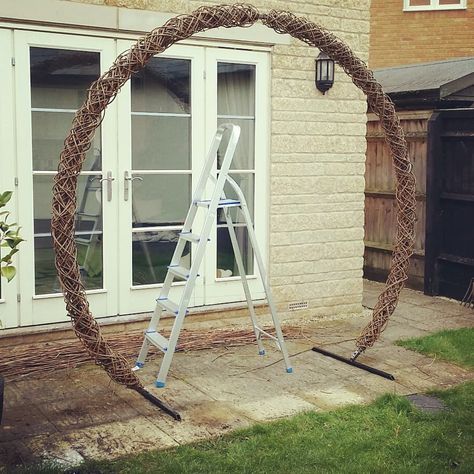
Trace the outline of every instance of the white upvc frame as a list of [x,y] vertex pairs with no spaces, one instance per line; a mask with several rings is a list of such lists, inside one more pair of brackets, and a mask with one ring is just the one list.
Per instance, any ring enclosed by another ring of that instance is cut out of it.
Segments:
[[[12,61],[13,55],[13,32],[6,30],[0,30],[0,87],[2,97],[0,107],[2,119],[0,121],[0,141],[1,145],[0,160],[0,193],[7,191],[14,191],[14,194],[7,207],[0,209],[11,211],[10,222],[19,222],[17,211],[18,192],[15,186],[16,167],[15,162],[15,129],[14,92],[14,74]],[[18,276],[7,284],[7,279],[1,278],[0,309],[0,319],[1,327],[5,329],[18,326],[19,311],[17,299],[19,292],[19,280]],[[21,257],[18,253],[14,258],[14,263],[17,268]],[[22,254],[24,242],[19,248]]]
[[[118,212],[120,230],[118,234],[121,269],[119,273],[119,314],[127,314],[153,311],[162,284],[157,284],[138,286],[132,286],[132,243],[131,239],[132,229],[132,187],[130,187],[130,195],[128,201],[124,201],[124,188],[122,182],[125,171],[131,171],[132,167],[131,118],[131,84],[129,80],[121,90],[117,98],[118,110],[118,146],[119,168],[118,180],[120,184]],[[157,57],[166,58],[186,59],[191,61],[191,131],[192,169],[199,166],[199,160],[205,161],[204,121],[201,116],[205,108],[205,98],[202,92],[202,82],[204,75],[204,49],[180,45],[174,45]],[[202,279],[198,278],[196,282],[195,291],[189,305],[193,305],[196,295],[202,295],[203,291]],[[170,292],[170,299],[177,300],[182,288],[182,284],[177,284]],[[122,51],[131,47],[134,43],[126,41],[118,40],[118,50]],[[197,175],[192,171],[192,192],[197,184]],[[167,170],[158,174],[166,174],[171,171]],[[181,172],[172,171],[177,174]]]
[[[101,73],[107,69],[117,56],[114,40],[36,32],[14,31],[15,70],[17,151],[16,155],[18,164],[18,211],[23,235],[26,240],[21,247],[21,257],[18,277],[21,290],[20,317],[19,324],[25,326],[66,321],[69,319],[65,310],[62,294],[35,295],[35,272],[33,210],[33,181],[30,64],[29,53],[31,47],[43,47],[59,49],[100,52]],[[104,231],[103,258],[103,289],[88,291],[88,300],[95,316],[102,317],[117,314],[117,282],[115,265],[119,261],[117,246],[114,240],[116,233],[116,212],[114,206],[117,199],[117,184],[113,182],[114,199],[110,202],[103,198],[103,227]],[[117,117],[116,105],[112,103],[102,124],[102,173],[109,171],[116,177],[117,127],[116,121]],[[50,201],[44,205],[51,206]]]
[[[255,170],[254,211],[254,227],[260,251],[268,273],[269,223],[269,186],[270,168],[269,151],[270,123],[270,93],[271,87],[269,54],[264,52],[230,50],[222,48],[208,48],[206,52],[206,95],[207,99],[206,120],[206,142],[210,143],[217,127],[217,66],[219,62],[241,64],[251,64],[256,66],[255,89]],[[216,278],[217,260],[217,228],[211,234],[211,243],[208,247],[204,261],[206,266],[205,272],[207,280],[205,287],[204,305],[245,301],[242,283],[239,277],[221,278]],[[248,276],[248,280],[253,299],[265,299],[265,294],[254,256],[254,275]]]
[[403,11],[425,11],[448,10],[458,10],[467,8],[467,0],[460,0],[458,4],[440,4],[440,0],[430,0],[430,5],[418,5],[414,6],[410,5],[410,0],[404,0]]

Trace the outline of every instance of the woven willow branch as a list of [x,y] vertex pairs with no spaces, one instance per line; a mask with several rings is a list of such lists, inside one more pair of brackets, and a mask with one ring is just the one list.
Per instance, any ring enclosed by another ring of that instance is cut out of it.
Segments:
[[367,96],[371,108],[380,118],[393,159],[397,181],[396,195],[398,206],[398,225],[396,246],[393,254],[392,267],[385,290],[380,296],[371,321],[357,340],[357,354],[373,345],[383,330],[398,301],[398,295],[407,277],[407,269],[414,242],[415,202],[415,181],[407,154],[407,146],[393,105],[364,63],[354,55],[348,46],[334,35],[316,24],[287,12],[273,11],[263,15],[252,5],[235,4],[202,7],[190,14],[173,18],[141,39],[128,51],[120,55],[110,69],[90,86],[85,102],[77,112],[62,151],[53,191],[52,233],[56,258],[56,267],[64,294],[67,311],[72,320],[74,331],[93,360],[105,369],[113,380],[135,390],[141,387],[141,383],[129,367],[125,358],[114,350],[102,336],[99,326],[91,314],[79,271],[74,237],[77,181],[86,153],[89,149],[96,130],[103,119],[104,111],[133,73],[138,72],[152,56],[162,52],[173,44],[196,33],[218,27],[248,27],[260,20],[269,27],[280,33],[287,33],[327,53],[351,76],[353,81]]

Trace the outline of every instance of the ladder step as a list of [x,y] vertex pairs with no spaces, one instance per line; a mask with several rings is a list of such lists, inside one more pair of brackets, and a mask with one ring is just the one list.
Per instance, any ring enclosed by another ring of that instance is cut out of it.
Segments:
[[168,266],[168,271],[174,275],[186,280],[189,278],[190,274],[190,269],[188,269],[184,267],[176,265],[177,266]]
[[[158,298],[156,301],[158,305],[162,307],[165,310],[175,315],[177,315],[179,311],[179,306],[175,303],[167,298]],[[188,310],[186,310],[186,313],[188,313]]]
[[161,351],[166,352],[169,342],[166,338],[154,330],[153,332],[145,332],[145,338],[152,344],[161,350]]
[[190,232],[180,232],[179,236],[183,239],[192,243],[199,243],[200,239],[200,236],[192,233]]
[[[220,199],[218,203],[218,208],[227,207],[239,207],[241,204],[239,200],[229,199]],[[210,204],[211,200],[203,200],[199,201],[195,201],[195,205],[199,207],[204,207],[208,208]]]

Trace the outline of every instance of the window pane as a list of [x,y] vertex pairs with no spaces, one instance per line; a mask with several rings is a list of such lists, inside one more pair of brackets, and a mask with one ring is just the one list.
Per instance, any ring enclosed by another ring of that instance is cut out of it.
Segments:
[[439,0],[439,4],[442,5],[461,5],[461,0]]
[[[160,232],[137,232],[132,234],[132,253],[133,275],[133,285],[136,286],[140,285],[162,283],[164,281],[167,271],[167,266],[169,265],[178,240],[178,235],[180,231],[164,231]],[[190,269],[190,251],[191,247],[189,243],[185,246],[180,265]],[[176,277],[175,281],[180,280]]]
[[254,116],[255,112],[255,66],[246,64],[218,63],[217,70],[218,75],[217,82],[217,101],[218,115],[245,116]]
[[[226,119],[218,119],[218,125],[230,122],[241,127],[241,132],[231,165],[231,169],[240,169],[249,170],[254,169],[255,165],[254,153],[255,147],[255,119],[234,119],[230,120]],[[225,133],[221,142],[218,152],[218,168],[220,168],[227,146],[230,134]]]
[[[217,265],[216,278],[222,278],[240,275],[236,262],[228,229],[225,227],[217,228]],[[243,261],[245,270],[247,275],[251,275],[254,271],[253,264],[253,251],[248,236],[248,232],[246,227],[234,227],[236,235]]]
[[[32,143],[33,169],[36,171],[53,171],[57,170],[60,154],[63,148],[64,141],[69,130],[75,113],[53,112],[46,112],[32,111]],[[101,170],[101,135],[99,127],[95,135],[90,149],[86,154],[86,159],[83,166],[84,171]]]
[[141,71],[133,75],[131,80],[132,96],[132,112],[149,112],[190,114],[190,72],[191,64],[190,60],[175,59],[167,58],[152,58]]
[[142,116],[136,115],[132,115],[132,168],[136,170],[169,169],[183,170],[191,168],[191,117],[180,117]]
[[133,181],[133,192],[132,211],[133,227],[146,227],[164,225],[183,225],[191,200],[191,175],[142,175],[136,173],[133,175],[142,177],[144,181]]
[[31,47],[30,52],[30,71],[32,108],[76,109],[85,101],[86,91],[90,84],[100,76],[100,54],[96,52],[89,52],[47,48]]

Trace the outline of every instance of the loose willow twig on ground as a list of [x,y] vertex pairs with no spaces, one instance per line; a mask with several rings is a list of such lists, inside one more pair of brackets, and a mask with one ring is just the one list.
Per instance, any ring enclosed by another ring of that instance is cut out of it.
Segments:
[[[23,345],[16,347],[8,347],[0,350],[0,372],[10,381],[17,380],[30,375],[40,376],[62,369],[70,369],[93,361],[78,340],[68,340],[55,342]],[[196,331],[182,330],[177,351],[192,351],[224,347],[229,347],[250,344],[256,340],[252,329],[212,329]],[[128,359],[132,359],[136,357],[143,341],[143,331],[135,331],[108,337],[111,347],[119,351]],[[300,328],[285,325],[283,329],[284,336],[289,339],[301,339],[303,336]],[[265,327],[266,331],[273,335],[273,328]],[[159,351],[151,349],[150,355]]]

